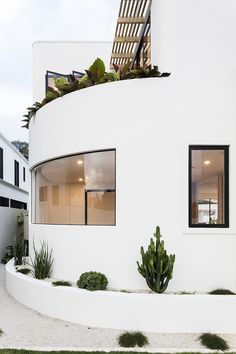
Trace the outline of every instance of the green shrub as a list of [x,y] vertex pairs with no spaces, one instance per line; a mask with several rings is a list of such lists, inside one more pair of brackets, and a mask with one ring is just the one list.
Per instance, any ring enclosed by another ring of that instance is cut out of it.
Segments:
[[17,269],[16,272],[21,273],[25,275],[29,274],[31,271],[30,269],[26,268],[20,268],[22,269]]
[[55,286],[72,286],[72,284],[70,282],[66,281],[56,281],[52,282],[52,285]]
[[222,338],[219,336],[215,334],[207,333],[203,333],[205,334],[201,334],[198,339],[199,339],[202,345],[209,349],[215,350],[219,350],[224,351],[229,349],[228,343]]
[[141,249],[142,263],[137,262],[138,268],[139,273],[144,277],[149,288],[155,292],[159,293],[163,293],[166,289],[168,285],[169,281],[172,277],[174,264],[175,260],[175,255],[168,255],[165,249],[164,245],[164,241],[159,240],[161,239],[160,227],[158,225],[154,234],[155,239],[151,238],[149,246],[147,251],[144,251],[144,248],[142,246]]
[[49,251],[47,242],[41,242],[41,246],[40,251],[36,250],[34,243],[33,245],[34,255],[34,259],[32,260],[31,258],[31,265],[33,269],[32,272],[33,276],[37,279],[43,279],[50,278],[52,271],[53,260],[52,255],[52,250]]
[[45,98],[40,102],[35,102],[32,106],[27,108],[27,113],[23,117],[24,127],[28,129],[29,125],[31,119],[39,109],[51,101],[69,93],[75,91],[87,88],[88,87],[96,85],[114,81],[127,80],[139,78],[146,78],[151,77],[155,78],[160,77],[158,78],[168,77],[171,73],[161,73],[158,68],[158,66],[153,66],[151,65],[146,67],[134,69],[130,68],[130,64],[124,65],[122,69],[117,65],[113,65],[116,72],[106,72],[104,62],[98,57],[86,71],[82,78],[78,79],[73,75],[69,75],[69,78],[61,77],[54,79],[55,83],[55,87],[48,87]]
[[1,328],[0,330],[0,336],[5,333],[3,331]]
[[101,273],[93,271],[89,271],[91,272],[86,272],[82,274],[77,282],[77,286],[80,288],[85,289],[92,291],[99,290],[104,290],[107,288],[108,282],[108,281],[105,275]]
[[236,295],[235,293],[230,290],[226,289],[218,288],[220,289],[216,289],[208,293],[211,295]]
[[149,344],[147,337],[141,332],[125,332],[118,337],[118,344],[122,347],[127,347],[125,348],[134,347],[137,345],[137,346],[142,347]]

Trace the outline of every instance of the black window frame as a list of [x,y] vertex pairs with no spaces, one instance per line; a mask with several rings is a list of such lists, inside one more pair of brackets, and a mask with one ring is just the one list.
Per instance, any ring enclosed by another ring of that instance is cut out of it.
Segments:
[[14,160],[14,185],[18,187],[19,187],[19,162],[16,160]]
[[23,168],[23,182],[27,181],[26,180],[26,170],[24,166]]
[[[189,228],[209,228],[207,229],[216,228],[229,228],[229,145],[189,145],[188,158],[188,224]],[[224,150],[224,224],[192,224],[192,150]]]
[[3,154],[3,148],[0,147],[0,179],[3,179],[3,175],[4,171],[3,166],[3,157],[4,159]]

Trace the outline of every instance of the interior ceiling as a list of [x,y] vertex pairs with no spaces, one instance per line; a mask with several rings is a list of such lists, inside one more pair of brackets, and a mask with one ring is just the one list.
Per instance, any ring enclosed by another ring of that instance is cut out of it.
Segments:
[[[109,185],[114,185],[115,177],[115,155],[114,151],[104,151],[106,152],[92,153],[84,155],[79,155],[67,157],[47,162],[37,168],[37,177],[43,179],[49,183],[53,184],[68,183],[83,183],[86,179],[86,187],[88,188],[95,183],[101,183]],[[82,178],[82,182],[78,180]]]
[[[224,172],[224,151],[222,150],[192,150],[192,182],[196,182],[204,180],[209,180],[215,176]],[[211,162],[208,164],[204,164],[205,160]]]

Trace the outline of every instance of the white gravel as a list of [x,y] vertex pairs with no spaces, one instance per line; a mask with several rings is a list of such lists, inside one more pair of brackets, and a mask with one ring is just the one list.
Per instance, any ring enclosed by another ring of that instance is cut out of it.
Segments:
[[[42,315],[16,302],[5,290],[5,267],[0,264],[0,327],[4,333],[0,338],[0,348],[23,348],[27,349],[56,350],[70,349],[71,350],[90,350],[94,349],[99,350],[122,350],[118,347],[116,338],[122,331],[111,329],[102,329],[83,326],[50,318]],[[145,333],[149,340],[150,345],[142,349],[135,349],[135,350],[163,352],[192,351],[198,351],[207,352],[197,340],[198,334],[167,334]],[[222,335],[228,342],[232,351],[236,351],[236,335]]]

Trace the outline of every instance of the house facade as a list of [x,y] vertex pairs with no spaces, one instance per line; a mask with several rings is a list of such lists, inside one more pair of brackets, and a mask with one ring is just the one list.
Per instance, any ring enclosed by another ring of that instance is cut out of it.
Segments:
[[0,257],[2,257],[6,251],[6,247],[11,243],[17,231],[17,216],[21,210],[26,212],[28,208],[29,180],[29,168],[28,161],[1,133],[0,135],[0,214],[1,226],[0,249]]
[[[236,291],[236,220],[234,216],[236,210],[235,165],[236,146],[235,139],[236,124],[235,77],[236,47],[234,43],[236,5],[234,1],[206,0],[181,0],[177,2],[169,0],[152,1],[151,14],[151,63],[159,65],[161,71],[172,72],[169,78],[155,78],[121,81],[95,86],[63,96],[40,109],[30,123],[30,168],[32,176],[30,240],[39,244],[44,239],[53,250],[55,278],[76,281],[84,271],[96,270],[106,274],[111,288],[126,289],[146,289],[146,283],[137,271],[136,261],[140,259],[140,246],[147,247],[156,225],[160,225],[167,250],[176,255],[173,278],[169,286],[169,291],[196,291],[205,292],[221,287]],[[83,72],[98,57],[103,58],[109,71],[112,43],[39,43],[33,46],[34,68],[34,100],[41,100],[45,92],[45,75],[47,71],[66,75],[74,70]]]

